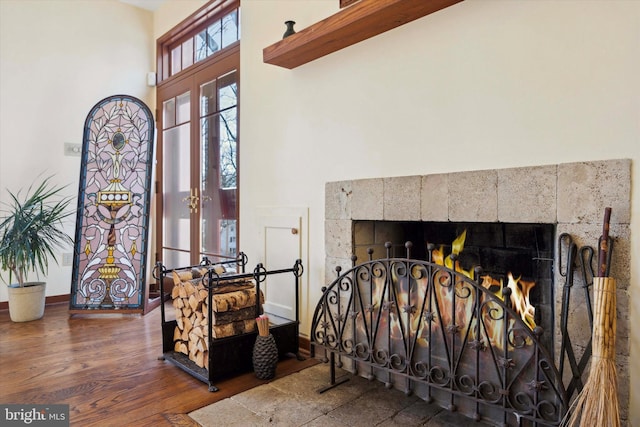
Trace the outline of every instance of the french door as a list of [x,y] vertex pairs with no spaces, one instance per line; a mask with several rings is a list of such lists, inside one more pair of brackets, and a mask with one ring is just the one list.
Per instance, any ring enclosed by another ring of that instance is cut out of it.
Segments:
[[239,54],[236,50],[225,57],[174,82],[168,82],[157,88],[158,104],[162,111],[158,115],[158,229],[158,256],[168,268],[197,264],[205,255],[215,260],[221,257],[235,257],[238,231],[238,151],[239,143],[238,102]]

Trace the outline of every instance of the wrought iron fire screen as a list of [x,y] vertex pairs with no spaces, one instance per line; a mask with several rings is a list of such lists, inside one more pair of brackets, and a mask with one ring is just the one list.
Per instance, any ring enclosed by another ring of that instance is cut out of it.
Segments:
[[[511,302],[517,289],[506,287],[498,294],[481,285],[481,270],[477,268],[471,277],[433,261],[429,247],[429,261],[410,259],[410,243],[406,243],[407,258],[390,258],[390,243],[385,258],[365,261],[357,265],[353,256],[353,267],[344,273],[337,267],[338,278],[325,288],[314,313],[311,331],[312,352],[331,362],[331,387],[343,381],[336,381],[334,365],[363,376],[385,382],[388,387],[395,387],[453,411],[457,410],[477,420],[485,420],[504,425],[558,425],[567,409],[567,397],[561,378],[548,351],[540,343],[542,328],[529,326],[514,309]],[[456,265],[454,256],[450,267]]]

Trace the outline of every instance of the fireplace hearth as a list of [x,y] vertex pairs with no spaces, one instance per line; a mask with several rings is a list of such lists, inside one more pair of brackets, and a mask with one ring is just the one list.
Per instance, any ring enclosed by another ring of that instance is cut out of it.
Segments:
[[[367,243],[357,247],[356,234],[374,222],[455,224],[456,233],[460,224],[472,223],[505,225],[510,224],[544,224],[554,228],[553,245],[564,232],[570,234],[578,246],[596,246],[602,227],[602,213],[607,205],[612,207],[611,234],[615,241],[611,275],[618,280],[618,327],[616,341],[616,358],[619,380],[619,397],[623,426],[628,416],[629,388],[628,358],[629,354],[629,313],[628,288],[630,280],[630,218],[631,160],[623,159],[562,164],[519,168],[486,170],[428,175],[373,178],[326,183],[325,191],[325,242],[326,260],[325,275],[328,284],[335,276],[335,266],[341,266],[344,272],[352,266],[351,255],[355,252],[360,260],[365,260]],[[558,359],[561,337],[558,318],[561,311],[561,298],[564,279],[560,274],[558,263],[558,249],[553,247],[550,265],[540,262],[541,268],[552,270],[552,304],[554,325],[550,334],[550,349]],[[571,293],[571,310],[567,326],[574,342],[588,342],[590,331],[583,326],[589,322],[582,291]],[[373,246],[375,251],[381,250],[384,241],[394,241],[400,247],[405,240],[416,240],[415,238],[385,237],[381,232]],[[573,289],[582,289],[581,277],[576,277]],[[580,358],[584,350],[577,346],[576,358]],[[449,236],[435,243],[448,244]],[[570,381],[570,372],[566,372],[565,384]],[[417,256],[414,248],[411,254]]]

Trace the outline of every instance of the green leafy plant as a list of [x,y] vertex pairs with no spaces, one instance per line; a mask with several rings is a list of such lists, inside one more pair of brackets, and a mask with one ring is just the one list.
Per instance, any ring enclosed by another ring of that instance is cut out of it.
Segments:
[[21,191],[15,194],[9,191],[10,202],[2,205],[8,209],[2,209],[3,219],[0,225],[0,269],[9,272],[9,279],[8,284],[12,284],[12,278],[14,274],[20,287],[24,286],[28,273],[32,272],[47,274],[49,265],[49,259],[53,259],[57,263],[55,249],[61,248],[73,243],[73,239],[63,229],[63,220],[74,212],[67,210],[72,198],[62,196],[61,192],[66,186],[60,187],[51,184],[51,177],[46,177],[36,188],[35,183],[29,186],[24,197],[21,197]]

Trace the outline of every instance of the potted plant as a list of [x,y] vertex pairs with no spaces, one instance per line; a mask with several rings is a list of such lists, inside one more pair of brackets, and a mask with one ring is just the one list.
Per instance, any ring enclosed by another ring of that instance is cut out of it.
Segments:
[[51,184],[51,177],[47,177],[37,186],[31,184],[23,198],[20,191],[15,194],[9,191],[10,201],[2,205],[2,222],[0,222],[0,270],[8,273],[8,288],[10,318],[17,323],[39,319],[44,315],[45,295],[45,282],[28,282],[28,273],[34,272],[38,275],[47,275],[50,258],[57,262],[55,250],[73,243],[73,239],[64,231],[62,221],[73,213],[66,210],[72,198],[60,196],[61,191],[66,187],[58,187]]

